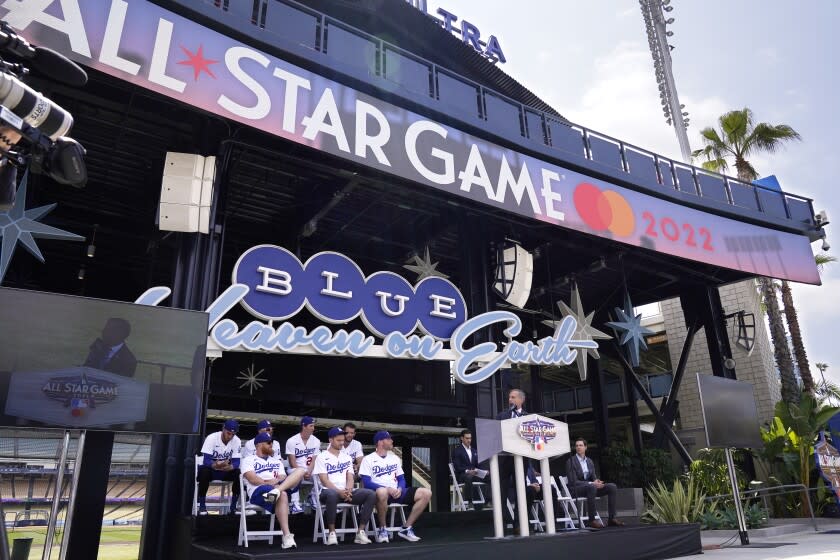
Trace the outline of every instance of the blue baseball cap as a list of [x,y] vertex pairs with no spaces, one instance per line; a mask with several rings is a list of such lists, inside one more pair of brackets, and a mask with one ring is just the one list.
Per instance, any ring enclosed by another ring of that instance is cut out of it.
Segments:
[[266,419],[264,419],[259,421],[257,425],[257,429],[260,430],[269,428],[273,427],[270,421]]
[[311,424],[313,424],[316,422],[314,418],[310,416],[303,416],[300,421],[300,425],[303,426]]
[[378,443],[379,441],[387,439],[392,439],[392,438],[391,434],[387,431],[377,431],[373,437],[373,441],[374,445]]
[[342,435],[344,434],[344,430],[342,428],[338,427],[334,427],[329,430],[328,435],[329,438],[332,438],[338,435]]
[[254,443],[255,445],[261,443],[266,442],[270,443],[272,440],[272,436],[267,433],[263,432],[264,433],[259,433],[254,439]]
[[239,424],[237,420],[233,419],[230,419],[224,422],[223,428],[234,433],[238,432]]

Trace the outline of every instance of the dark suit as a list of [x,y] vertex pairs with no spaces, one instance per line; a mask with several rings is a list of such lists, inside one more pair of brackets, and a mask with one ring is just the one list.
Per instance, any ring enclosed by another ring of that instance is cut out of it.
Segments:
[[[472,503],[474,498],[473,491],[473,483],[479,479],[474,475],[466,473],[467,470],[474,470],[478,468],[477,451],[475,447],[471,448],[471,457],[469,457],[463,444],[459,444],[452,450],[452,462],[457,481],[464,484],[464,496]],[[474,504],[476,507],[480,508],[482,504]]]
[[133,377],[136,371],[137,361],[125,342],[121,347],[114,355],[109,358],[110,348],[100,339],[96,339],[90,347],[89,353],[83,365],[125,376]]
[[595,519],[597,511],[595,504],[595,497],[607,495],[608,503],[609,519],[613,520],[616,516],[616,507],[615,503],[617,487],[614,483],[606,483],[603,488],[597,489],[592,483],[598,479],[593,461],[589,457],[585,459],[588,473],[584,476],[583,469],[577,456],[573,454],[567,462],[566,468],[569,488],[575,497],[585,497],[587,501],[588,514],[591,521]]
[[[518,510],[515,504],[514,511],[514,518],[510,518],[510,513],[506,505],[511,488],[516,488],[513,481],[514,469],[514,461],[512,456],[508,455],[500,455],[498,459],[499,469],[501,501],[501,505],[503,513],[507,522],[512,522],[516,527],[515,520]],[[514,411],[507,409],[497,414],[496,420],[504,420],[529,414],[523,407],[519,414]],[[525,468],[527,469],[530,465],[527,459],[525,459]]]

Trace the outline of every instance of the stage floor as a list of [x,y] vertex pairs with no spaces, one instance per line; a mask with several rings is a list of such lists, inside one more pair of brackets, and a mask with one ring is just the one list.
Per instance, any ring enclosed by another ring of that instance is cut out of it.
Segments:
[[355,545],[350,535],[336,547],[326,547],[320,542],[312,543],[312,516],[294,516],[291,525],[299,548],[286,550],[280,549],[280,537],[271,547],[263,540],[246,548],[236,546],[238,517],[219,518],[209,517],[197,519],[189,557],[197,560],[248,559],[270,560],[291,557],[305,556],[324,560],[353,558],[396,559],[404,558],[438,560],[461,558],[469,560],[509,560],[516,557],[549,558],[561,553],[576,560],[614,558],[625,560],[644,560],[663,559],[701,553],[700,525],[631,525],[600,530],[566,531],[551,536],[539,533],[530,537],[509,537],[499,540],[492,539],[492,517],[490,512],[432,513],[424,515],[414,528],[421,542],[410,543],[398,538],[387,544]]

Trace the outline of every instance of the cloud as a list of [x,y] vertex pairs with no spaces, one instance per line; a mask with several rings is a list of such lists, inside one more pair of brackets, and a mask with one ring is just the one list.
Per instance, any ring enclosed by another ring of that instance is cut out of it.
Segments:
[[[625,141],[644,149],[677,159],[681,159],[679,148],[674,129],[666,124],[660,103],[659,93],[654,74],[652,58],[647,46],[637,42],[621,42],[612,51],[594,61],[592,78],[578,98],[576,103],[563,105],[563,112],[570,120],[591,129]],[[681,92],[681,101],[690,113],[689,139],[693,148],[700,147],[698,129],[716,121],[717,117],[728,109],[728,104],[716,96],[706,97],[689,92]]]

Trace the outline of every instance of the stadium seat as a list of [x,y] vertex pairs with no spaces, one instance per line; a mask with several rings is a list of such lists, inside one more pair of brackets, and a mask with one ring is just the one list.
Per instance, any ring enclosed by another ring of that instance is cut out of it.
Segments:
[[[240,486],[239,513],[240,522],[239,523],[238,546],[243,546],[247,548],[250,540],[254,541],[265,540],[271,545],[275,536],[282,536],[283,532],[279,527],[275,529],[276,516],[273,509],[270,511],[264,509],[249,502],[244,482],[244,477],[240,476],[239,481]],[[259,531],[249,530],[247,524],[247,518],[254,512],[267,514],[270,516],[269,523],[269,529],[264,531]]]

